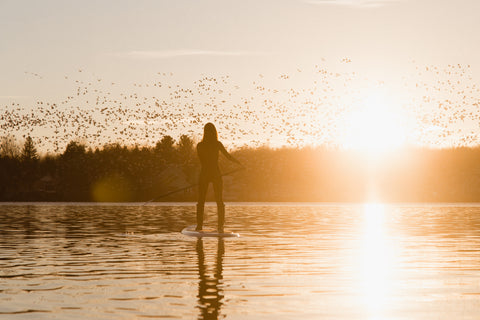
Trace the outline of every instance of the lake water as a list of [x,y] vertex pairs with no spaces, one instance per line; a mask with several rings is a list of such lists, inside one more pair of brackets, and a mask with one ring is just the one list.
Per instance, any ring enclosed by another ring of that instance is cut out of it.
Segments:
[[[211,238],[200,240],[182,235],[180,231],[186,226],[194,223],[194,204],[128,205],[54,204],[2,204],[0,210],[0,319],[301,319],[480,319],[480,205],[386,205],[376,204],[354,205],[332,204],[227,204],[227,229],[241,233],[241,237],[222,240]],[[216,207],[207,206],[208,225],[216,226]]]

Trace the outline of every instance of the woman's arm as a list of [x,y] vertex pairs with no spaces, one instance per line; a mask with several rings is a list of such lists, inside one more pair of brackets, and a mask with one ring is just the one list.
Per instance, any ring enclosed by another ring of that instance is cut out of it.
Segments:
[[230,154],[228,152],[225,148],[221,142],[219,142],[219,148],[223,155],[229,160],[238,164],[242,166],[242,164],[235,158]]

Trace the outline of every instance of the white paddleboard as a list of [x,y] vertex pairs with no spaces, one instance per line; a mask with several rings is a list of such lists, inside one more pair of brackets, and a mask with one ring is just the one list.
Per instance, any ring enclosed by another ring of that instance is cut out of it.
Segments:
[[229,232],[219,233],[218,231],[214,230],[205,230],[197,231],[195,230],[196,226],[197,225],[193,225],[185,228],[181,231],[181,233],[188,236],[197,237],[237,237],[241,236],[237,233]]

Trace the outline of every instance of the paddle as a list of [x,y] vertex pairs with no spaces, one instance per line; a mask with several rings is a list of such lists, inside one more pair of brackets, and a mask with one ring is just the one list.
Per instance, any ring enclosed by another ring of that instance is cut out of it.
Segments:
[[[158,196],[144,203],[143,205],[145,205],[156,200],[170,195],[179,192],[184,191],[197,186],[198,184],[199,183],[195,183],[188,186],[177,189]],[[245,169],[245,167],[241,167],[224,173],[221,175],[224,176],[240,171]]]

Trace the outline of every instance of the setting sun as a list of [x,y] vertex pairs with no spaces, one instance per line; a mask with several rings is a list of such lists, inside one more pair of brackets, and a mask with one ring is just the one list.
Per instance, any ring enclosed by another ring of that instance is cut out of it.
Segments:
[[405,130],[402,124],[400,111],[382,95],[372,95],[364,100],[361,106],[353,109],[347,116],[345,120],[345,129],[342,137],[341,144],[345,148],[365,151],[369,153],[380,153],[398,148],[405,142],[406,138]]

